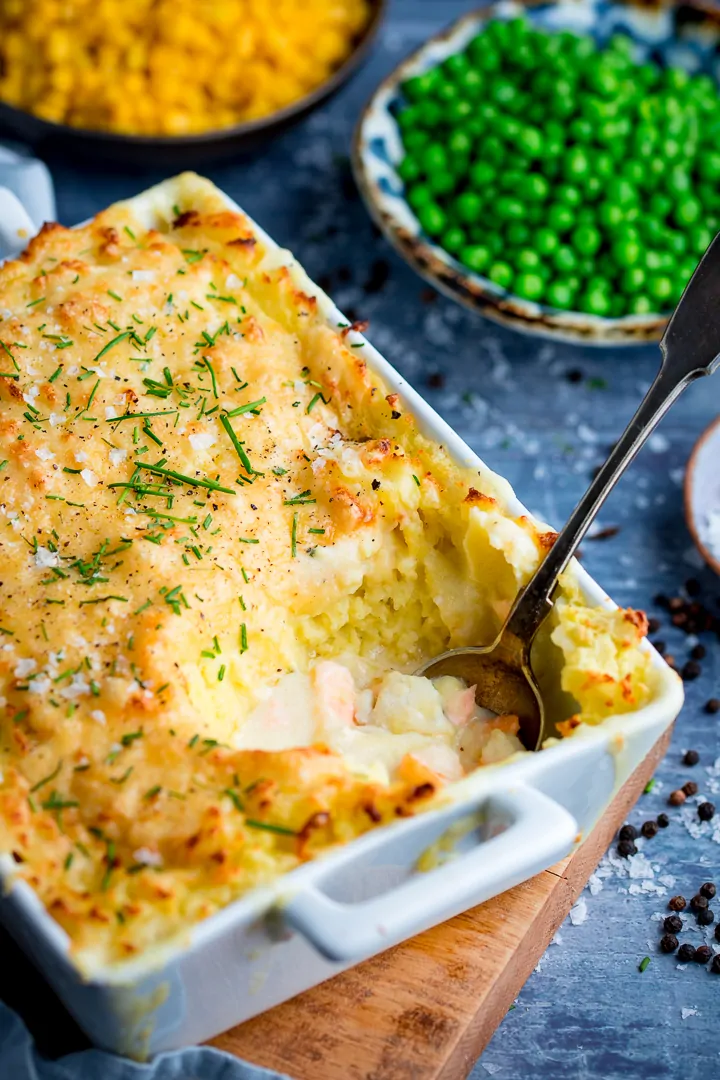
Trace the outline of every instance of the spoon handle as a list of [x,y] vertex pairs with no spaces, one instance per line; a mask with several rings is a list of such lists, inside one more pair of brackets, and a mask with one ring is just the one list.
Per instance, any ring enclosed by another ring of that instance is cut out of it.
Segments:
[[661,345],[662,361],[660,369],[637,411],[566,523],[552,547],[528,584],[516,600],[503,632],[510,632],[528,646],[552,606],[551,597],[558,579],[579,545],[611,490],[665,413],[689,383],[700,376],[713,374],[720,362],[720,233],[711,244],[687,287],[666,329]]

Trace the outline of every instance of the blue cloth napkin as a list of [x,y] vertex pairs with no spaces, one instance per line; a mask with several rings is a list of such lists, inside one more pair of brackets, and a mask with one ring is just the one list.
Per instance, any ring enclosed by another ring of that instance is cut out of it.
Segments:
[[138,1064],[98,1050],[87,1050],[71,1054],[55,1061],[46,1060],[37,1052],[27,1028],[15,1012],[0,1001],[0,1076],[5,1080],[291,1080],[286,1076],[255,1066],[215,1049],[195,1047],[160,1055],[150,1064]]

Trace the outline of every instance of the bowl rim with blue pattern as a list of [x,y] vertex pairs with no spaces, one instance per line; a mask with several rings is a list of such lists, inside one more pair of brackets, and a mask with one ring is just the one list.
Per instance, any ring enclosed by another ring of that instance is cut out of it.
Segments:
[[[490,319],[523,332],[565,341],[599,346],[640,345],[660,341],[669,313],[606,318],[577,312],[563,311],[518,297],[462,264],[424,233],[415,214],[404,197],[404,185],[395,168],[403,157],[402,143],[393,110],[402,99],[401,84],[458,51],[493,17],[508,18],[524,13],[534,25],[552,30],[568,29],[590,33],[602,42],[618,31],[629,33],[648,53],[670,51],[672,63],[696,69],[701,65],[695,50],[705,50],[701,37],[682,46],[676,32],[678,9],[596,0],[577,0],[554,3],[530,0],[525,6],[501,0],[470,11],[418,47],[381,82],[360,115],[353,138],[352,164],[356,182],[371,216],[394,248],[421,276],[440,291]],[[713,39],[718,40],[716,21]]]

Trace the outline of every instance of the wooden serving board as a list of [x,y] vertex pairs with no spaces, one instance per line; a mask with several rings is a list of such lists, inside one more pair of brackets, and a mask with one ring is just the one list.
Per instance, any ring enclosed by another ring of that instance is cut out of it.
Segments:
[[572,856],[508,892],[387,951],[214,1039],[212,1045],[299,1080],[464,1080],[556,932],[667,749],[671,736],[670,728],[628,780],[589,837]]

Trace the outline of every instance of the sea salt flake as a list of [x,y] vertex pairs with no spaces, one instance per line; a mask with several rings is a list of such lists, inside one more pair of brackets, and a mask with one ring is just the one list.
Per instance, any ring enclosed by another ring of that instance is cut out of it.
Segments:
[[104,712],[101,710],[93,710],[90,714],[91,718],[93,719],[98,723],[104,726],[106,723],[106,718]]
[[109,457],[111,464],[118,465],[124,462],[127,457],[127,450],[120,448],[113,448],[109,453]]
[[684,1020],[691,1016],[700,1015],[698,1009],[689,1007],[681,1007],[681,1019]]
[[42,461],[50,461],[55,458],[55,454],[46,447],[41,447],[35,450],[36,457]]
[[573,926],[580,926],[585,922],[588,916],[587,901],[581,896],[570,911],[569,916],[570,921]]
[[97,486],[98,482],[96,474],[90,469],[83,469],[80,474],[87,486],[91,488]]
[[37,661],[33,658],[23,658],[18,660],[17,664],[14,671],[14,676],[19,679],[24,679],[37,668]]
[[137,269],[132,271],[131,275],[133,281],[146,282],[154,282],[156,275],[156,271],[151,269]]
[[191,434],[189,440],[193,450],[200,451],[208,449],[216,443],[217,439],[215,434],[209,430],[197,433]]
[[133,857],[137,863],[149,866],[158,867],[162,865],[163,861],[161,854],[146,847],[142,847],[133,852]]

